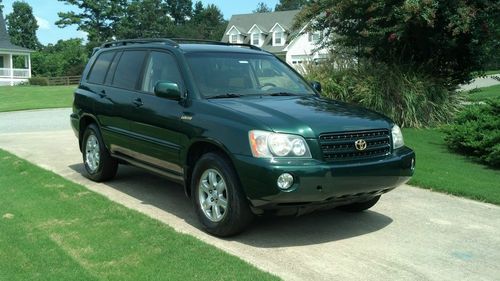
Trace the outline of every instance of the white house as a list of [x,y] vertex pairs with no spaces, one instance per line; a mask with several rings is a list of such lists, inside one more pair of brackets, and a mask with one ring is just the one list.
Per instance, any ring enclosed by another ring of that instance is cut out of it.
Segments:
[[5,21],[1,9],[0,11],[0,86],[8,85],[12,86],[23,82],[27,82],[31,75],[31,61],[30,54],[34,51],[18,46],[11,43],[10,38],[7,32]]
[[304,32],[305,26],[297,31],[291,30],[294,18],[300,10],[293,10],[289,11],[284,11],[264,13],[258,13],[235,15],[231,17],[221,42],[251,44],[257,46],[278,56],[297,69],[302,70],[305,63],[320,60],[326,58],[328,54],[327,49],[318,49],[317,43],[319,39],[319,33],[310,33]]

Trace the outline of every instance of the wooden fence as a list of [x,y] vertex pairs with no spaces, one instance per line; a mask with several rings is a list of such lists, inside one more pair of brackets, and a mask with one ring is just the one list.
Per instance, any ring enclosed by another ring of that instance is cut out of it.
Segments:
[[45,77],[43,78],[47,80],[47,84],[50,86],[67,85],[74,85],[79,84],[81,77],[82,76],[65,76],[63,77]]

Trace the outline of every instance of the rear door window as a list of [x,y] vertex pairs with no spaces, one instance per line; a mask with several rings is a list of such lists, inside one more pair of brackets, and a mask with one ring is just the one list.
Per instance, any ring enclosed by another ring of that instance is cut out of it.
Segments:
[[115,52],[104,52],[99,55],[99,56],[96,60],[88,76],[88,80],[90,83],[101,84],[103,83],[105,78],[108,71],[109,66],[115,54]]
[[116,68],[112,85],[121,88],[131,90],[137,89],[138,82],[141,75],[143,63],[146,56],[146,51],[138,50],[132,51],[124,51],[120,59]]

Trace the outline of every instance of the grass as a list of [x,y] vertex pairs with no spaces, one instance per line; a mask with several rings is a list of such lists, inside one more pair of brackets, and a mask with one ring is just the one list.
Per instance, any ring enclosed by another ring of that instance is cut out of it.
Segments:
[[126,208],[61,177],[31,164],[4,151],[0,151],[0,280],[172,280],[271,280],[277,278],[261,271],[241,260],[190,236],[176,232],[170,227],[137,212]]
[[480,89],[470,91],[467,95],[467,99],[474,102],[483,101],[490,98],[496,98],[500,97],[500,83],[499,85],[489,86],[491,87],[478,88]]
[[11,111],[34,109],[53,108],[71,107],[73,99],[73,91],[77,86],[18,86],[11,87],[7,86],[2,86],[0,89],[0,112]]
[[445,135],[437,129],[404,129],[405,143],[416,151],[417,165],[415,174],[409,184],[438,191],[496,204],[500,205],[500,171],[488,168],[488,167],[474,162],[463,156],[448,151],[443,139]]
[[487,75],[500,74],[500,69],[497,70],[493,70],[485,71],[484,74],[478,75],[480,74],[476,72],[472,74],[477,77],[481,77]]

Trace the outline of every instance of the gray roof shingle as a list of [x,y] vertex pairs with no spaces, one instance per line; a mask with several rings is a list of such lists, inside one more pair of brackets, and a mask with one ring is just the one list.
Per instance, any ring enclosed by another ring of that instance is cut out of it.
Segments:
[[300,10],[292,10],[288,11],[284,11],[264,13],[258,13],[234,15],[231,18],[227,26],[221,41],[225,42],[229,42],[229,38],[226,34],[233,25],[246,36],[244,39],[243,43],[250,44],[250,37],[247,33],[255,23],[263,32],[269,32],[277,22],[285,29],[285,31],[288,35],[286,44],[283,46],[272,46],[272,35],[268,34],[261,48],[274,53],[282,52],[293,37],[295,35],[291,29],[295,17]]
[[6,26],[5,19],[4,19],[2,11],[0,9],[0,50],[7,51],[28,52],[32,52],[32,50],[12,44],[10,40],[10,37],[7,31]]

